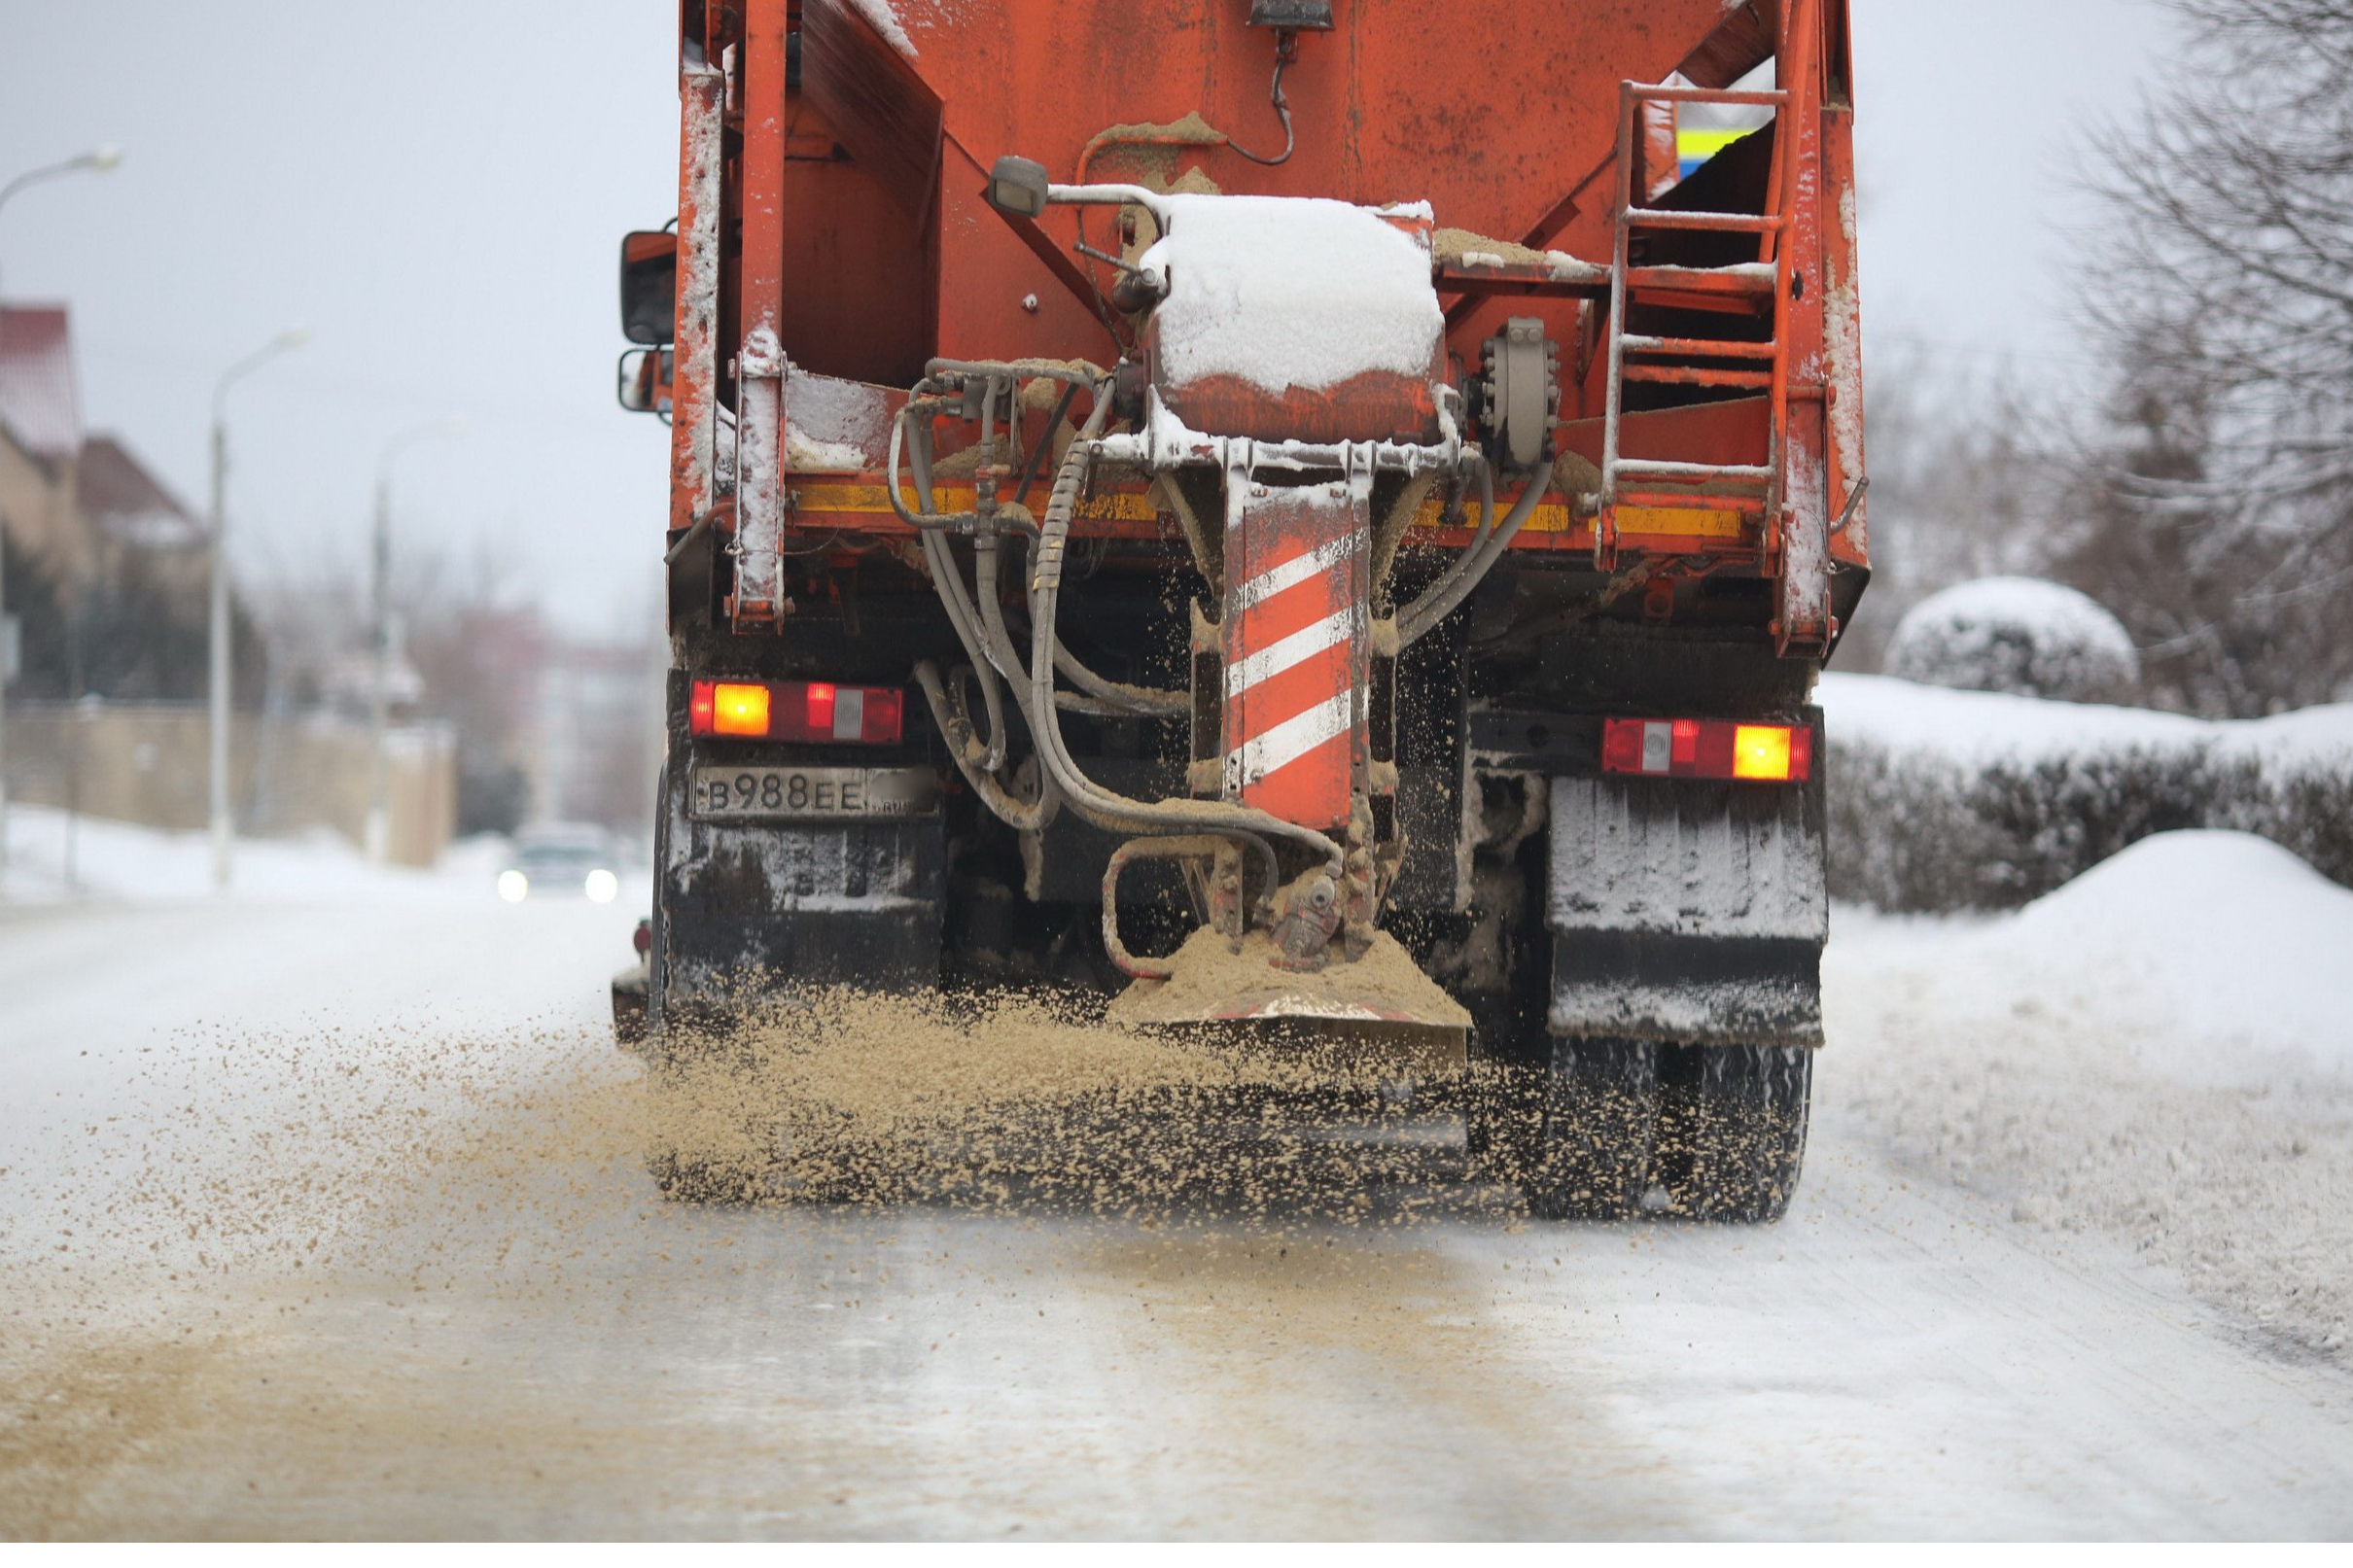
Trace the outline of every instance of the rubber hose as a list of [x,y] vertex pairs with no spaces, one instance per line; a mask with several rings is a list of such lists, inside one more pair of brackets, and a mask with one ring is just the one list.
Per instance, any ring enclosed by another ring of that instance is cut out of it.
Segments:
[[1057,775],[1074,810],[1094,821],[1098,816],[1142,828],[1214,833],[1250,844],[1259,851],[1268,867],[1269,892],[1280,886],[1280,866],[1268,838],[1282,837],[1313,849],[1339,876],[1345,860],[1340,846],[1324,834],[1282,819],[1261,810],[1229,803],[1188,800],[1149,804],[1115,794],[1086,778],[1070,756],[1052,702],[1054,624],[1069,527],[1091,446],[1074,443],[1057,479],[1041,528],[1032,584],[1033,635],[1031,702],[1026,709],[1042,756]]
[[1408,645],[1435,627],[1476,588],[1534,511],[1543,492],[1549,487],[1555,465],[1547,461],[1532,471],[1525,491],[1497,527],[1467,548],[1456,571],[1449,573],[1398,615],[1399,645]]
[[1020,832],[1041,832],[1059,809],[1060,794],[1050,772],[1041,770],[1039,799],[1033,804],[1016,800],[983,764],[988,750],[973,733],[968,715],[948,692],[935,661],[922,660],[913,671],[960,771],[985,805],[995,815]]

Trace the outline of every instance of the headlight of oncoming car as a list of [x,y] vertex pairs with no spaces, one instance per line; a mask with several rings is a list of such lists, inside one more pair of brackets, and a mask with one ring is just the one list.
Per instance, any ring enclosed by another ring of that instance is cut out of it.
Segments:
[[501,898],[511,903],[523,901],[529,894],[529,880],[521,870],[509,869],[501,873],[497,881],[497,890]]
[[600,904],[613,901],[617,894],[618,888],[617,879],[610,870],[599,868],[589,872],[584,883],[585,895],[592,901]]

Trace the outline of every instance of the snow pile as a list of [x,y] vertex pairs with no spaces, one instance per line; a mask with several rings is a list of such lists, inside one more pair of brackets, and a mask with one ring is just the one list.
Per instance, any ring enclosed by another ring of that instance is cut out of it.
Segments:
[[1817,1106],[1825,1131],[1857,1116],[1903,1163],[1984,1194],[2021,1224],[2055,1233],[2109,1232],[2265,1330],[2308,1349],[2343,1357],[2353,1331],[2353,1019],[2341,967],[2353,945],[2353,892],[2329,883],[2276,846],[2241,833],[2181,832],[2152,836],[2017,914],[1980,923],[1882,919],[1845,908],[1836,913],[1824,969],[1829,1046],[1817,1072]]
[[1171,291],[1154,315],[1163,383],[1181,386],[1211,376],[1233,376],[1279,395],[1293,386],[1320,392],[1375,370],[1425,378],[1433,372],[1444,323],[1433,285],[1428,241],[1369,209],[1330,199],[1179,194],[1167,197],[1167,232],[1144,252],[1141,264],[1163,272]]
[[2205,827],[2256,833],[2281,844],[2336,881],[2353,886],[2353,705],[2333,705],[2248,722],[2212,722],[2150,711],[1947,690],[1884,677],[1825,676],[1818,688],[1829,738],[1834,895],[1891,911],[2016,907],[2061,885],[2151,833]]
[[2119,700],[2129,696],[2138,684],[2138,656],[2123,624],[2087,595],[2055,583],[2020,577],[1995,577],[1960,584],[1932,595],[1905,613],[1887,651],[1887,672],[1898,678],[1949,687],[2083,702]]
[[2102,992],[2101,1015],[2130,1028],[2147,1051],[2195,1040],[2195,1054],[2168,1056],[2159,1064],[2187,1082],[2266,1083],[2277,1077],[2260,1058],[2292,1059],[2293,1069],[2353,1077],[2353,1006],[2342,965],[2353,956],[2353,891],[2330,882],[2294,854],[2261,838],[2237,832],[2182,831],[2146,838],[2019,912],[1994,939],[2023,971],[2076,977],[2077,986]]

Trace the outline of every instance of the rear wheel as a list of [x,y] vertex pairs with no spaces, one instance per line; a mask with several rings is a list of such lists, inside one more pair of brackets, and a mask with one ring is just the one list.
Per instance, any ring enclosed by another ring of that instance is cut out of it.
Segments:
[[1536,1143],[1521,1185],[1532,1211],[1547,1219],[1615,1220],[1636,1213],[1650,1185],[1659,1114],[1657,1048],[1643,1042],[1563,1039],[1555,1041],[1549,1070],[1542,1079]]
[[1686,1046],[1661,1048],[1659,1069],[1658,1178],[1667,1186],[1676,1210],[1694,1219],[1735,1223],[1771,1223],[1785,1213],[1800,1176],[1808,1128],[1812,1050],[1787,1047]]

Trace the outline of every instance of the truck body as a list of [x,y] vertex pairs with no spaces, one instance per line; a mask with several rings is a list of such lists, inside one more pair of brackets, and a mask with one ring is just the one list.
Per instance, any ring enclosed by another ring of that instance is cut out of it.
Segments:
[[762,992],[827,984],[907,990],[961,982],[1097,989],[1132,1024],[1267,1027],[1406,1056],[1413,1073],[1463,1080],[1470,1140],[1549,1214],[1613,1215],[1661,1201],[1703,1217],[1777,1216],[1801,1159],[1826,923],[1821,719],[1809,695],[1869,576],[1844,0],[1621,0],[1489,9],[1419,0],[684,0],[677,222],[624,242],[622,401],[671,422],[671,506],[663,554],[674,654],[650,948],[634,1005],[658,1049]]

